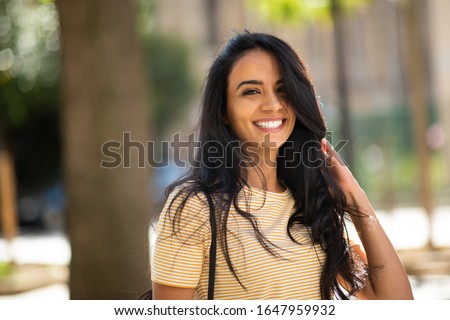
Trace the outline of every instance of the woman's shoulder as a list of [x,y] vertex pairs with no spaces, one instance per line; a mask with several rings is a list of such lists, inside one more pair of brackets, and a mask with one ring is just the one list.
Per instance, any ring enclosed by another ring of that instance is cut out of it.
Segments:
[[203,223],[209,218],[209,207],[206,195],[195,181],[186,181],[173,187],[168,191],[166,200],[161,215],[170,218],[168,219],[173,219],[177,217],[182,220],[196,220]]
[[175,202],[180,203],[187,203],[195,205],[200,206],[208,205],[207,198],[199,183],[193,180],[188,180],[174,186],[168,190],[167,201]]
[[[176,186],[169,191],[166,201],[159,217],[159,229],[161,232],[161,225],[165,225],[168,221],[170,226],[175,226],[175,229],[181,229],[194,232],[195,230],[199,231],[205,227],[209,228],[209,206],[205,194],[197,190],[192,184],[193,183],[189,181]],[[205,231],[207,233],[206,228]]]

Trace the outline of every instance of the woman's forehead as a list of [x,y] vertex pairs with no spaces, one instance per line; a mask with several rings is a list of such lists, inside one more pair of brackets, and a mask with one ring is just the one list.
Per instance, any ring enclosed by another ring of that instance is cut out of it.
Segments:
[[[253,50],[247,53],[238,59],[232,68],[229,75],[229,83],[234,82],[242,80],[253,80],[252,76],[253,77],[263,77],[266,81],[270,78],[275,77],[274,81],[278,81],[280,76],[278,62],[274,55],[265,51],[257,49],[258,50]],[[253,79],[256,80],[265,80],[263,79]]]

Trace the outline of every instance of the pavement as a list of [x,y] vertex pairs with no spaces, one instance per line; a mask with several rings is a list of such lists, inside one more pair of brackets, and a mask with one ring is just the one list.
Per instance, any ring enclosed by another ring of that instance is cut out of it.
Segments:
[[[412,261],[415,269],[407,269],[412,286],[414,295],[417,300],[423,300],[450,299],[450,232],[448,232],[450,225],[450,206],[440,206],[434,211],[431,226],[432,239],[433,245],[439,249],[432,252],[423,248],[427,245],[430,224],[424,212],[419,208],[399,208],[389,212],[377,211],[377,216],[394,246],[397,250],[404,264]],[[22,264],[33,263],[68,266],[70,262],[70,246],[66,234],[60,231],[24,231],[10,244],[0,237],[0,261],[5,261],[12,255],[17,263]],[[0,295],[0,300],[10,299],[37,300],[69,300],[69,293],[67,283],[55,283],[45,287],[13,295]],[[355,234],[353,229],[350,234]]]

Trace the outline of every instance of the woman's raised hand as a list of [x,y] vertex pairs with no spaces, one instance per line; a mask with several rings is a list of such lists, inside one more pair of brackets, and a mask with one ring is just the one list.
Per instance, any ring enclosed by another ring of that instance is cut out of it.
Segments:
[[364,192],[355,178],[351,172],[348,167],[330,143],[330,142],[323,138],[321,142],[322,150],[324,153],[327,160],[326,166],[331,170],[337,179],[342,189],[345,194],[347,199],[347,203],[351,206],[356,206],[356,199],[360,197]]

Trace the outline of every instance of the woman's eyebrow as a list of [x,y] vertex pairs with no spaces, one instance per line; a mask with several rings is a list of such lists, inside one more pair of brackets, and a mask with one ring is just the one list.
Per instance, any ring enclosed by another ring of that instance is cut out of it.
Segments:
[[[258,85],[262,85],[263,83],[263,81],[257,80],[246,80],[239,83],[236,89],[237,91],[242,85],[251,84]],[[276,84],[279,84],[284,82],[284,80],[282,79],[280,79],[276,81]]]
[[241,82],[240,82],[236,89],[237,91],[242,85],[251,84],[258,85],[262,85],[263,83],[262,81],[258,80],[246,80]]

